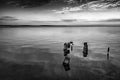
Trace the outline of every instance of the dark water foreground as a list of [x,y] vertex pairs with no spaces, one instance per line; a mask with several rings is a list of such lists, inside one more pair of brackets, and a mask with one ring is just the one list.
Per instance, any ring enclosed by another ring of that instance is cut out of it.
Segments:
[[[76,27],[70,28],[64,28],[60,27],[62,28],[1,28],[0,31],[0,80],[120,80],[120,53],[119,55],[120,49],[120,29],[119,27],[115,28],[111,27],[111,28],[107,27],[103,28],[98,27],[92,28],[94,27],[86,28],[74,28]],[[63,52],[63,43],[71,40],[74,42],[74,49],[70,56],[70,70],[66,72],[63,66],[62,63],[64,59]],[[83,58],[82,53],[83,46],[82,42],[87,40],[89,48],[89,53],[87,58]],[[106,53],[108,45],[110,48],[110,60],[106,60]]]
[[[91,61],[83,58],[79,58],[77,57],[71,56],[70,68],[72,68],[68,71],[65,71],[64,67],[62,66],[62,62],[64,58],[63,55],[63,54],[50,53],[47,49],[39,49],[27,47],[28,48],[21,48],[21,49],[23,52],[22,53],[17,50],[17,53],[13,52],[12,53],[2,50],[1,51],[0,68],[0,80],[119,80],[120,78],[120,68],[113,64],[111,63],[113,62],[105,60],[103,61]],[[35,59],[33,58],[34,56],[35,58]],[[5,53],[7,54],[4,54]]]

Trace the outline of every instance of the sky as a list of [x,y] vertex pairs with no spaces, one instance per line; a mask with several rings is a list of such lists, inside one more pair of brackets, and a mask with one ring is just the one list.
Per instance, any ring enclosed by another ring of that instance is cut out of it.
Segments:
[[102,25],[120,25],[120,1],[118,0],[1,0],[0,3],[0,25]]

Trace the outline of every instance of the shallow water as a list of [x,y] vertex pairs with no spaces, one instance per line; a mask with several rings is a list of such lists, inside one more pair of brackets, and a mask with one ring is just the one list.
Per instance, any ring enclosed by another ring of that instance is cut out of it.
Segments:
[[[11,80],[18,79],[19,76],[19,80],[30,80],[31,78],[34,80],[42,80],[40,79],[47,80],[51,79],[54,80],[67,80],[65,79],[74,80],[97,80],[110,80],[108,79],[114,80],[118,80],[120,79],[119,75],[120,73],[119,68],[120,70],[120,53],[119,55],[120,49],[120,27],[46,27],[34,28],[30,28],[26,27],[28,28],[1,28],[0,31],[0,61],[2,60],[1,59],[5,61],[10,62],[10,64],[5,62],[5,63],[0,62],[1,67],[0,68],[0,72],[2,72],[2,74],[0,74],[0,79],[5,80]],[[72,53],[68,56],[72,59],[71,60],[70,64],[71,70],[67,72],[63,69],[62,62],[64,60],[63,51],[63,46],[64,42],[68,42],[69,41],[73,41],[74,43],[74,49]],[[83,58],[82,50],[83,48],[83,42],[88,42],[89,53],[87,58]],[[111,60],[107,61],[106,56],[108,47],[110,47],[110,59]],[[4,74],[5,77],[1,78]],[[23,75],[21,74],[25,74],[25,76]]]
[[[120,28],[118,27],[69,27],[56,27],[58,28],[52,27],[41,27],[39,28],[4,28],[0,29],[0,44],[5,46],[8,48],[10,48],[10,46],[15,46],[19,48],[22,47],[26,47],[43,48],[47,48],[49,49],[51,53],[62,53],[63,46],[64,42],[73,41],[74,43],[74,55],[78,57],[82,57],[82,54],[83,42],[88,42],[89,50],[90,56],[89,54],[89,59],[96,60],[102,60],[106,59],[105,56],[107,52],[107,48],[110,47],[110,51],[111,57],[115,57],[119,58],[120,56],[119,54],[120,50]],[[9,44],[9,47],[8,46]]]

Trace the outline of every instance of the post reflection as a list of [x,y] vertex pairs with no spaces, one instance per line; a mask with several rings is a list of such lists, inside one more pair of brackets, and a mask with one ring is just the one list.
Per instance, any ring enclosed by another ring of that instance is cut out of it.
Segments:
[[65,71],[69,71],[70,69],[70,57],[69,56],[65,56],[63,63],[63,68],[64,66]]

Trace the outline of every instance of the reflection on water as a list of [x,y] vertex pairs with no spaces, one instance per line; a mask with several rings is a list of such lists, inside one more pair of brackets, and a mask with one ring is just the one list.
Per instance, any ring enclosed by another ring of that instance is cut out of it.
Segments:
[[1,38],[0,39],[16,40],[31,41],[43,41],[47,40],[45,41],[56,42],[62,42],[71,40],[79,42],[77,41],[79,41],[95,42],[96,41],[103,42],[114,41],[118,41],[118,40],[120,36],[119,34],[120,34],[118,30],[119,30],[119,27],[115,27],[115,29],[112,27],[101,27],[103,28],[97,27],[90,27],[86,28],[82,27],[78,28],[80,27],[67,28],[63,27],[65,28],[9,28],[5,29],[7,28],[0,30],[1,35],[0,33]]
[[[70,27],[65,27],[51,28],[53,27],[47,28],[42,27],[40,28],[6,28],[0,29],[0,44],[9,45],[21,45],[21,47],[34,46],[34,47],[45,48],[49,48],[50,52],[53,52],[58,53],[58,51],[62,53],[63,43],[69,41],[74,41],[75,53],[74,55],[80,57],[82,55],[78,54],[82,51],[78,49],[82,49],[83,45],[83,42],[88,42],[89,50],[90,53],[91,51],[91,54],[89,57],[92,58],[93,56],[99,59],[99,56],[98,58],[97,54],[101,53],[102,55],[106,54],[107,47],[111,47],[111,55],[113,56],[120,55],[118,54],[120,51],[120,28],[118,27],[74,27],[68,28]],[[93,55],[92,53],[96,53],[96,55]]]
[[[0,63],[3,67],[0,67],[0,71],[3,69],[7,71],[4,73],[11,71],[11,73],[13,73],[18,76],[17,73],[23,74],[23,72],[27,75],[33,75],[36,77],[42,76],[42,78],[46,79],[46,77],[51,78],[49,79],[55,80],[59,78],[64,78],[64,80],[68,79],[75,80],[75,79],[80,80],[78,79],[86,80],[90,79],[91,80],[95,80],[99,78],[100,78],[99,80],[107,80],[106,78],[110,79],[112,74],[112,78],[117,78],[119,77],[110,73],[113,73],[118,75],[119,71],[117,67],[115,66],[120,67],[120,53],[119,55],[120,49],[120,28],[118,27],[56,27],[58,28],[52,27],[42,27],[38,28],[1,28],[0,31],[0,59],[4,59],[7,61],[15,62],[16,63],[25,64],[25,67],[21,66],[23,67],[18,67],[22,65],[17,65],[15,68],[19,71],[14,73],[13,71],[15,70],[10,70],[15,66],[10,66],[10,69],[5,69],[10,65],[5,65],[4,65]],[[73,41],[74,43],[73,50],[71,53],[71,57],[64,57],[63,51],[64,43],[69,41]],[[88,56],[85,58],[83,58],[83,53],[82,55],[83,48],[83,44],[84,42],[88,42],[88,48],[89,46],[88,52]],[[106,63],[107,48],[110,47],[110,64],[109,61]],[[33,64],[29,66],[29,70],[27,64]],[[102,79],[101,76],[105,76]],[[64,63],[61,65],[62,61]],[[3,68],[5,67],[4,66],[8,66],[7,67]],[[37,71],[40,70],[39,72]],[[66,70],[67,72],[64,71]],[[1,73],[0,76],[1,78]]]
[[70,57],[66,56],[65,57],[63,62],[63,66],[65,70],[65,71],[69,71],[70,69]]

